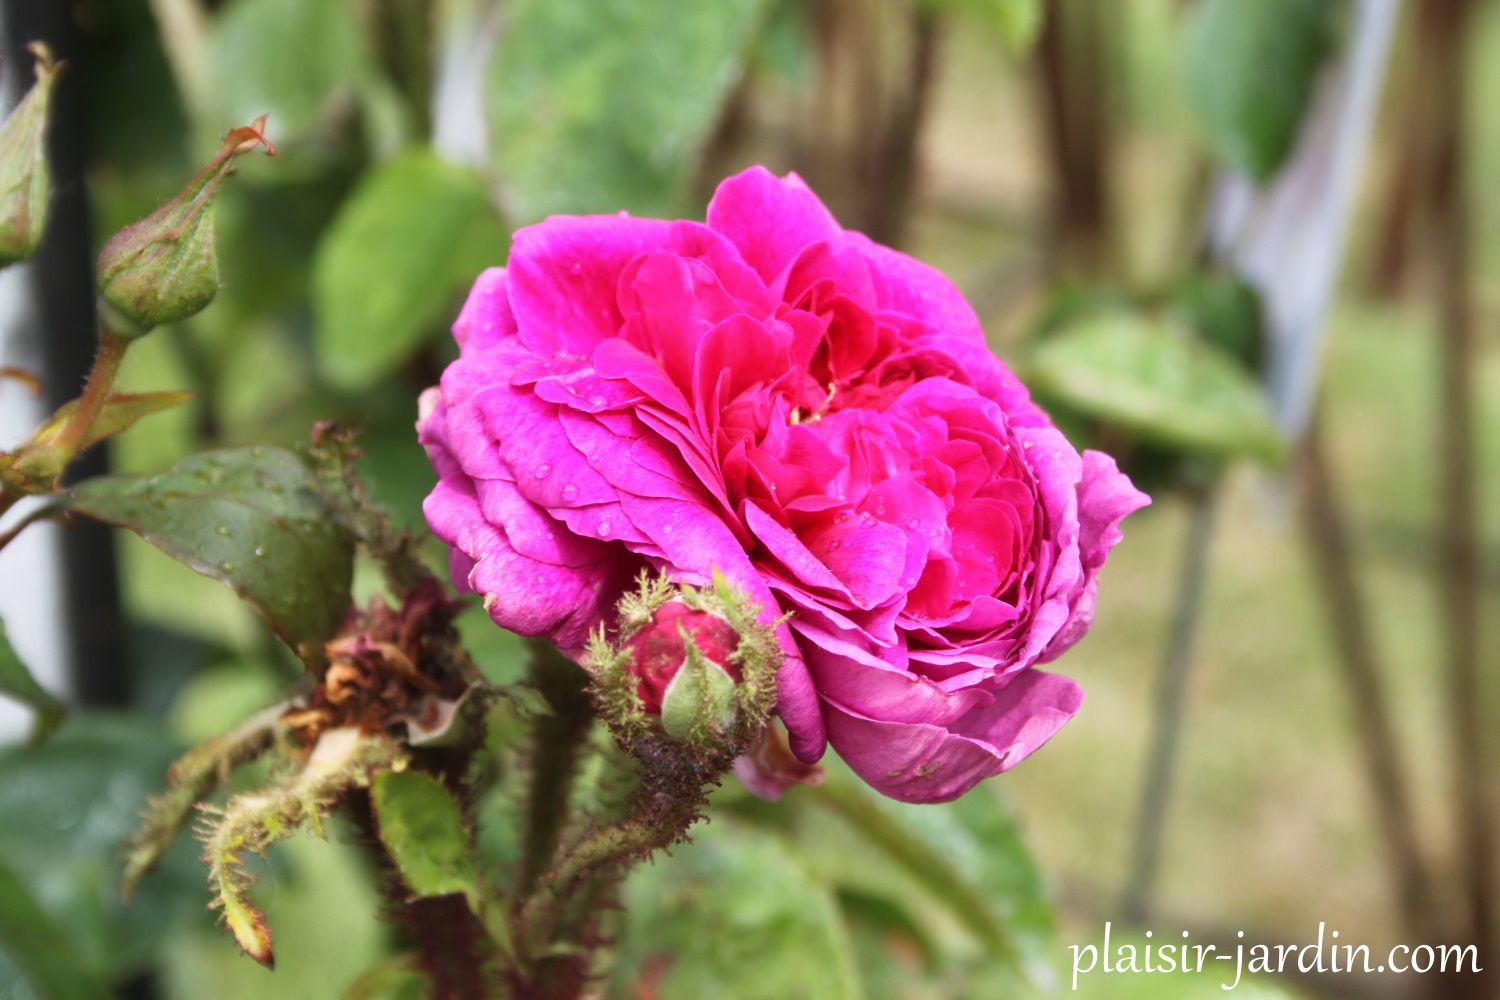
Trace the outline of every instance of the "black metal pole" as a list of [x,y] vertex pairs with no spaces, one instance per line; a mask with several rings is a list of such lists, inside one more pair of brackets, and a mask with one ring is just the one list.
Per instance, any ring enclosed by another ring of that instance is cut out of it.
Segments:
[[[48,226],[44,241],[28,266],[29,311],[41,349],[46,399],[51,409],[76,396],[89,369],[97,340],[91,223],[84,178],[87,156],[87,131],[83,82],[89,68],[80,57],[79,37],[68,3],[3,0],[3,37],[0,41],[0,68],[11,91],[23,93],[32,78],[33,59],[24,46],[35,39],[47,42],[59,59],[68,63],[53,95],[49,148],[53,185]],[[130,690],[113,541],[109,528],[86,521],[62,532],[62,612],[67,623],[65,650],[72,700],[83,706],[118,706],[126,703]],[[101,444],[76,462],[71,474],[79,479],[108,469],[108,447]]]

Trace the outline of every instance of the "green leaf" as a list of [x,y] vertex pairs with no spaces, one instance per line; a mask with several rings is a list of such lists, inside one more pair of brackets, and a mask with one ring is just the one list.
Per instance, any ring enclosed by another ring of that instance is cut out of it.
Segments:
[[8,696],[29,706],[38,713],[33,736],[34,741],[41,741],[59,724],[64,715],[63,706],[50,694],[38,684],[12,647],[7,637],[4,624],[0,621],[0,695]]
[[1215,455],[1248,455],[1271,461],[1281,458],[1285,447],[1257,380],[1242,364],[1180,323],[1138,312],[1113,311],[1088,316],[1046,338],[1032,349],[1026,362],[1029,386],[1040,396],[1117,425],[1157,443]]
[[[65,929],[84,966],[113,981],[143,967],[180,918],[199,912],[202,877],[187,843],[168,853],[155,877],[146,883],[127,910],[117,890],[123,863],[121,848],[150,792],[157,787],[176,750],[157,720],[78,712],[44,744],[0,750],[0,860],[23,881],[32,898]],[[0,972],[0,995],[6,994],[4,972]]]
[[1328,0],[1198,0],[1188,28],[1186,59],[1188,88],[1217,157],[1263,183],[1275,173],[1293,147],[1304,113],[1310,104],[1321,65],[1334,42],[1334,5]]
[[471,855],[469,837],[459,805],[438,780],[419,771],[387,771],[376,775],[370,793],[381,840],[410,892],[419,898],[463,894],[473,907],[478,905],[478,876]]
[[824,872],[844,891],[879,899],[914,912],[912,922],[951,949],[951,933],[943,934],[933,903],[978,949],[953,956],[971,972],[1011,971],[1045,991],[1056,978],[1049,960],[1053,927],[1050,906],[1039,874],[1007,809],[998,797],[983,788],[942,807],[903,804],[874,795],[843,765],[830,762],[823,787],[812,794],[838,816],[843,825],[837,832],[825,829],[815,839],[838,847],[817,856]]
[[508,18],[489,80],[489,111],[498,167],[516,217],[529,222],[554,213],[630,211],[647,215],[671,215],[680,209],[706,140],[743,72],[767,5],[766,0],[718,0],[712,3],[680,3],[673,0],[603,0],[588,4],[559,3],[554,0],[517,0],[507,5]]
[[1231,274],[1195,273],[1176,285],[1170,296],[1170,311],[1205,339],[1237,359],[1248,368],[1258,368],[1260,358],[1263,320],[1259,295],[1251,285]]
[[829,886],[814,877],[781,840],[722,819],[696,829],[691,843],[675,849],[670,857],[635,869],[623,889],[627,923],[621,939],[621,954],[610,996],[637,997],[643,983],[661,1000],[698,1000],[707,996],[734,1000],[814,1000],[852,1000],[862,996],[847,933]]
[[450,319],[454,300],[485,266],[503,262],[507,237],[480,181],[467,169],[447,162],[429,150],[413,150],[383,164],[365,178],[343,206],[319,246],[313,266],[313,303],[316,322],[315,343],[320,366],[331,381],[346,388],[365,387],[386,375],[405,360]]
[[[194,398],[194,393],[181,391],[159,391],[140,393],[115,393],[108,398],[81,441],[80,451],[107,438],[123,432],[145,417],[175,408]],[[61,434],[76,406],[75,400],[65,404],[36,432],[28,443],[45,447],[52,445]]]
[[164,552],[198,572],[226,583],[264,618],[268,625],[305,660],[317,661],[323,643],[337,630],[349,606],[354,539],[316,487],[314,475],[296,455],[281,449],[256,447],[206,452],[187,458],[158,476],[106,476],[85,481],[72,489],[70,508],[89,517],[136,532]]
[[104,1000],[108,995],[103,985],[88,973],[73,947],[67,931],[35,902],[27,888],[4,864],[0,862],[0,949],[19,965],[32,986],[43,1000]]
[[432,985],[427,975],[423,972],[415,955],[403,953],[387,957],[361,974],[344,988],[340,1000],[419,1000],[430,995]]
[[247,121],[260,114],[270,114],[279,134],[301,135],[312,130],[340,96],[351,97],[355,88],[371,70],[365,34],[347,4],[334,0],[235,0],[214,22],[209,46],[207,99],[212,120],[203,122],[204,127],[219,130],[225,122]]
[[[77,451],[82,452],[103,440],[123,432],[145,417],[178,407],[194,397],[192,392],[164,391],[141,393],[119,393],[109,396],[80,442]],[[13,470],[29,482],[40,484],[54,480],[61,472],[67,460],[56,451],[56,445],[78,402],[74,399],[60,407],[29,439],[14,451],[0,456],[0,471]]]

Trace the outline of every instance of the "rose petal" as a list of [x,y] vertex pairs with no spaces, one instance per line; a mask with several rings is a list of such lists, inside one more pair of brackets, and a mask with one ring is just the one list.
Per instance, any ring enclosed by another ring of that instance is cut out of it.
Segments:
[[961,732],[923,723],[888,722],[871,719],[825,699],[825,717],[832,747],[874,789],[897,800],[913,803],[939,803],[957,798],[983,779],[1010,769],[1045,743],[1078,710],[1083,693],[1070,679],[1027,669],[1000,691],[992,705],[977,709],[960,722]]
[[837,237],[842,231],[830,212],[794,172],[780,179],[764,167],[755,166],[724,180],[718,187],[707,209],[708,225],[728,238],[739,250],[743,258],[767,284],[774,282],[802,249],[810,243]]

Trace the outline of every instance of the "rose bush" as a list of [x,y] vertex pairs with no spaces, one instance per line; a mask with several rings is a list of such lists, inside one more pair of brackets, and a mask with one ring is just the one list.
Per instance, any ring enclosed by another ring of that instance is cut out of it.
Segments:
[[875,789],[906,802],[946,801],[1026,758],[1076,712],[1083,696],[1072,680],[1036,669],[1078,641],[1092,621],[1098,575],[1124,516],[1149,502],[1102,452],[1078,454],[986,345],[980,322],[956,288],[939,271],[842,228],[800,179],[753,168],[721,184],[702,223],[614,216],[555,217],[516,233],[508,267],[481,275],[454,328],[462,354],[423,397],[419,433],[440,478],[424,507],[433,530],[449,545],[456,585],[481,594],[494,621],[523,634],[548,637],[574,656],[642,567],[663,570],[679,581],[703,585],[717,567],[760,602],[767,621],[791,613],[778,632],[785,654],[777,710],[799,759],[814,762],[829,743]]

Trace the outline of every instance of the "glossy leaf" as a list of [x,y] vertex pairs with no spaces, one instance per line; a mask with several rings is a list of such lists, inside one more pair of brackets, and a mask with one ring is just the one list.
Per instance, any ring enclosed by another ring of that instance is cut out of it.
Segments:
[[69,507],[82,514],[135,532],[178,561],[233,588],[304,660],[319,657],[321,644],[333,634],[349,607],[353,557],[353,538],[317,489],[312,472],[296,455],[280,449],[256,447],[205,452],[185,459],[157,476],[110,476],[87,480],[72,490]]
[[611,996],[622,997],[652,995],[662,1000],[697,1000],[708,996],[739,1000],[780,1000],[787,997],[851,1000],[862,996],[847,933],[829,886],[814,877],[782,841],[770,835],[718,820],[695,829],[691,843],[674,849],[671,857],[635,869],[623,890],[627,921]]
[[484,267],[503,262],[508,239],[480,181],[467,169],[445,161],[429,150],[413,150],[380,166],[351,194],[319,246],[312,271],[316,345],[321,370],[337,385],[354,388],[366,386],[386,375],[415,352],[429,336],[445,327],[455,313],[456,300]]
[[64,716],[63,706],[37,682],[11,645],[6,634],[4,623],[0,621],[0,696],[8,696],[32,708],[37,714],[35,739],[40,740],[53,730]]
[[1146,314],[1121,310],[1091,315],[1045,339],[1032,350],[1026,364],[1029,384],[1038,395],[1126,429],[1152,442],[1215,455],[1252,455],[1269,461],[1281,457],[1284,447],[1259,384],[1248,369],[1180,323]]
[[1275,173],[1294,145],[1304,115],[1310,103],[1323,61],[1332,46],[1334,4],[1329,0],[1198,0],[1187,33],[1187,85],[1216,156],[1264,183]]
[[371,788],[371,797],[380,837],[407,888],[418,898],[463,894],[476,906],[478,897],[478,877],[470,851],[469,837],[458,802],[438,780],[422,772],[410,771],[389,771],[376,775]]
[[519,219],[532,222],[552,213],[614,212],[623,209],[646,215],[665,215],[680,207],[703,146],[741,76],[767,6],[766,0],[718,0],[712,3],[678,3],[671,0],[603,0],[585,5],[547,0],[517,0],[507,5],[508,16],[489,83],[490,123],[507,202]]
[[88,972],[76,953],[66,930],[37,904],[24,884],[10,869],[0,862],[0,949],[19,965],[41,1000],[102,1000],[109,995],[102,985]]

